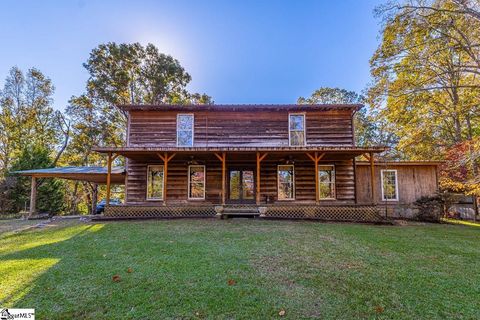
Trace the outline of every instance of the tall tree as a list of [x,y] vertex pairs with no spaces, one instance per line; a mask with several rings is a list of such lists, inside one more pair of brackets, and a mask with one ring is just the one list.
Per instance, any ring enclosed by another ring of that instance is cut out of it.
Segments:
[[53,99],[54,87],[50,79],[37,69],[31,68],[25,73],[17,67],[13,67],[6,78],[4,88],[0,92],[0,127],[2,134],[0,134],[0,172],[3,176],[9,168],[13,158],[18,156],[28,145],[40,145],[52,151],[54,165],[58,160],[68,142],[69,132],[69,125],[60,111],[53,110]]
[[[480,75],[480,2],[477,0],[450,0],[446,1],[430,0],[407,0],[403,1],[390,1],[386,4],[381,6],[377,9],[377,13],[385,18],[386,22],[401,16],[405,20],[414,20],[420,28],[436,34],[435,39],[427,39],[431,42],[448,40],[450,47],[445,47],[441,50],[449,50],[453,49],[463,53],[465,59],[457,61],[456,67],[463,72],[467,74]],[[420,45],[425,43],[416,43]]]
[[[463,70],[463,65],[469,58],[462,48],[456,46],[452,38],[442,35],[453,33],[452,29],[445,20],[449,18],[440,13],[424,16],[420,14],[412,15],[409,8],[402,8],[395,15],[385,14],[385,24],[383,29],[382,42],[371,59],[371,67],[374,80],[368,94],[371,105],[391,124],[390,129],[400,138],[399,148],[413,158],[427,158],[441,156],[443,150],[472,137],[478,129],[480,111],[478,101],[480,94],[478,77]],[[448,10],[453,1],[440,0],[435,3],[438,8]],[[463,20],[462,16],[457,16],[456,20]],[[456,21],[455,25],[461,25],[464,23]],[[429,20],[430,25],[425,23],[425,19]],[[428,27],[435,24],[436,28]]]
[[[96,146],[122,146],[125,142],[126,114],[115,106],[122,104],[159,104],[163,103],[182,104],[213,104],[212,98],[205,94],[189,93],[186,87],[191,80],[190,76],[175,58],[161,53],[154,45],[149,44],[145,47],[138,43],[128,44],[117,44],[112,42],[100,45],[92,50],[88,59],[84,65],[90,75],[86,85],[86,92],[79,96],[73,96],[70,101],[66,112],[72,123],[72,140],[67,151],[69,163],[79,165],[101,165],[103,158],[90,150]],[[77,183],[74,193],[81,193],[85,199],[92,199],[94,186],[85,182],[79,190]]]
[[463,191],[480,196],[480,186],[478,181],[480,158],[478,151],[478,138],[480,134],[480,27],[479,2],[475,0],[406,0],[402,2],[392,2],[379,8],[377,12],[383,19],[382,41],[371,59],[371,71],[374,81],[368,92],[369,102],[374,108],[387,122],[389,131],[400,137],[398,148],[411,159],[446,159],[441,184],[444,188],[455,191]]
[[[151,104],[172,103],[179,104],[195,102],[208,103],[213,103],[210,97],[205,95],[201,96],[197,94],[191,95],[186,89],[187,84],[191,81],[191,77],[180,64],[179,61],[168,55],[161,53],[153,44],[149,44],[145,47],[138,43],[129,44],[109,42],[93,49],[88,60],[84,65],[90,75],[87,85],[88,94],[95,99],[101,100],[111,107],[121,104]],[[196,99],[200,96],[204,99]]]

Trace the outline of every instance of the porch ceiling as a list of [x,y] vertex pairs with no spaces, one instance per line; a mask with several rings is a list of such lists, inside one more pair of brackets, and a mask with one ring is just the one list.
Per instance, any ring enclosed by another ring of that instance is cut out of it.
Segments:
[[228,154],[252,154],[256,152],[267,152],[270,154],[284,155],[289,154],[301,154],[317,152],[325,154],[322,160],[343,160],[352,159],[357,156],[367,153],[380,153],[388,149],[387,147],[353,147],[349,146],[341,147],[308,146],[302,147],[165,147],[161,148],[155,147],[102,147],[94,148],[93,150],[100,153],[109,153],[121,155],[127,158],[138,160],[158,160],[158,154],[170,153],[176,153],[180,155],[205,154],[211,154],[215,152],[225,152]]

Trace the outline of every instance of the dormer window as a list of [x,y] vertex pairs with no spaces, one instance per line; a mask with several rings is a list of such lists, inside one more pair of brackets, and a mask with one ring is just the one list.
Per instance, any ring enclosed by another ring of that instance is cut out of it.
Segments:
[[192,147],[194,139],[194,114],[177,114],[177,147]]
[[303,146],[306,144],[305,133],[305,114],[289,114],[289,146]]

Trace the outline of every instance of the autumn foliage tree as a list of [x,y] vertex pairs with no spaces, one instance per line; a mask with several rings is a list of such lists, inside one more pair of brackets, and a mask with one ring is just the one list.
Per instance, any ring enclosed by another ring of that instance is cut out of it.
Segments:
[[[388,130],[396,135],[399,139],[397,148],[410,159],[447,159],[443,187],[464,191],[477,189],[471,184],[478,180],[478,154],[474,152],[480,132],[480,53],[480,15],[478,1],[470,0],[410,0],[389,2],[378,8],[377,13],[383,20],[382,40],[370,61],[373,81],[368,91],[368,99],[371,105],[388,124]],[[453,187],[457,183],[462,183],[463,187]]]
[[[186,87],[192,78],[176,59],[171,56],[159,52],[158,48],[151,44],[144,46],[138,43],[129,44],[109,42],[105,44],[101,44],[92,50],[84,66],[90,75],[86,85],[85,92],[81,95],[71,97],[66,113],[72,122],[72,140],[67,151],[70,164],[86,166],[93,165],[105,165],[104,158],[91,150],[96,146],[121,146],[125,144],[126,122],[126,114],[116,106],[124,104],[213,104],[212,98],[206,94],[194,93],[189,92]],[[72,199],[82,197],[89,203],[93,197],[95,186],[90,183],[75,183],[73,187]],[[117,165],[123,165],[122,159],[117,159]],[[92,208],[90,203],[87,207]]]

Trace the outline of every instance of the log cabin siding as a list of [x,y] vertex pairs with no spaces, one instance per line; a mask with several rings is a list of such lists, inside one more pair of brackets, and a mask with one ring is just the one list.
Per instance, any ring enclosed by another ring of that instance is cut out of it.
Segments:
[[[200,164],[206,164],[206,195],[205,200],[188,200],[187,194],[188,188],[188,157],[171,160],[168,165],[167,194],[167,203],[183,202],[193,204],[198,203],[221,204],[221,183],[222,179],[221,164],[213,155],[194,156]],[[146,185],[147,165],[162,164],[161,160],[154,162],[148,162],[129,160],[127,172],[126,195],[126,204],[160,204],[164,201],[146,201]],[[315,203],[315,183],[314,164],[310,159],[295,160],[295,202]],[[325,203],[353,203],[355,199],[353,161],[327,162],[335,165],[336,175],[336,200],[321,201]],[[284,158],[280,156],[267,157],[261,164],[261,190],[261,202],[265,203],[267,198],[276,203],[283,203],[289,201],[278,201],[277,196],[277,165],[285,163]],[[249,168],[255,171],[255,154],[241,154],[234,157],[227,155],[227,168]]]
[[[388,201],[388,203],[393,205],[398,204],[411,204],[419,198],[423,196],[430,196],[435,194],[438,190],[437,165],[401,165],[389,164],[388,166],[376,164],[375,167],[375,180],[374,178],[376,201],[378,203],[385,203],[382,198],[381,173],[381,169],[390,170],[397,170],[398,201]],[[372,203],[371,196],[370,169],[369,165],[357,165],[356,174],[358,204],[363,204]]]
[[[233,146],[289,146],[288,131],[288,117],[289,111],[284,111],[273,111],[251,112],[236,111],[210,112],[204,111],[184,113],[194,113],[194,146],[198,147]],[[153,146],[176,147],[176,123],[178,111],[130,111],[128,125],[128,146]],[[304,112],[306,116],[306,145],[331,146],[353,146],[352,110],[330,110],[328,111],[310,111]]]

